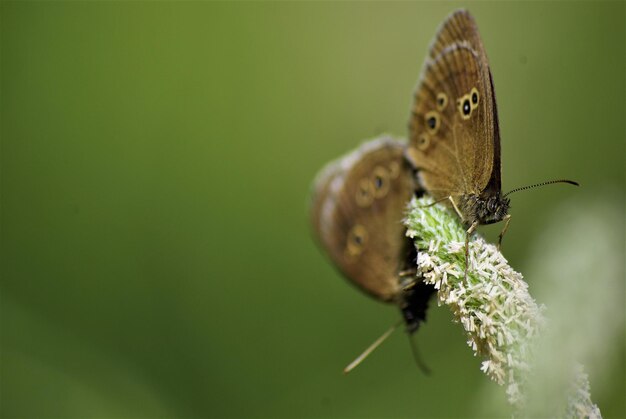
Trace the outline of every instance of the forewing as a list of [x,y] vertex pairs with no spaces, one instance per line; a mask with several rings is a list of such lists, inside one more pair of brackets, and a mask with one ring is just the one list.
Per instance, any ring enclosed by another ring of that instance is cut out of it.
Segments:
[[488,64],[475,23],[467,12],[461,11],[453,14],[442,26],[432,46],[431,57],[426,60],[414,97],[409,125],[409,145],[406,156],[419,171],[421,185],[437,199],[468,193],[481,193],[488,185],[499,188],[499,139],[495,102]]
[[441,25],[437,32],[436,36],[431,44],[429,51],[429,58],[434,59],[440,55],[444,49],[453,44],[467,42],[471,48],[486,59],[486,53],[479,32],[478,27],[472,15],[467,10],[461,9],[455,11],[448,16]]

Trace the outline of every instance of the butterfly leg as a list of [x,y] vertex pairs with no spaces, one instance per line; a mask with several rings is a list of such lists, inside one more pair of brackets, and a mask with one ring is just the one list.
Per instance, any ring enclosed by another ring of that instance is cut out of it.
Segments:
[[416,268],[401,271],[397,274],[400,277],[402,289],[405,292],[410,290],[416,286],[418,282],[417,276],[418,272]]
[[418,275],[417,274],[417,269],[415,268],[411,269],[409,269],[401,271],[397,274],[401,277],[414,276]]
[[511,215],[507,214],[504,219],[504,226],[502,230],[499,235],[498,245],[497,247],[498,251],[500,251],[503,237],[507,230],[509,226]]
[[447,197],[442,198],[433,202],[429,204],[424,206],[425,208],[430,207],[435,205],[446,200],[451,199],[451,196],[447,196]]
[[476,221],[472,223],[472,224],[469,228],[466,233],[465,252],[465,262],[466,262],[465,266],[464,279],[467,284],[467,277],[469,261],[469,240],[471,235],[476,229],[478,225],[478,221]]
[[[448,196],[447,199],[449,199],[451,203],[457,214],[458,214],[462,221],[464,221],[464,218],[462,214],[456,204],[452,196]],[[476,228],[475,226],[474,229]],[[472,231],[473,233],[473,230]]]

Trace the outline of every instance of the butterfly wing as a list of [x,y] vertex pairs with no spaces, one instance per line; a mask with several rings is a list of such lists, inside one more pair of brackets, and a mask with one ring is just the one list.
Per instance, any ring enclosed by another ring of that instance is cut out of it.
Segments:
[[313,225],[322,246],[339,269],[348,279],[362,290],[380,300],[391,301],[397,297],[401,289],[398,272],[406,268],[407,257],[410,253],[410,243],[405,237],[405,228],[402,223],[406,206],[413,194],[415,185],[411,168],[403,157],[405,145],[389,138],[380,138],[363,144],[360,148],[344,157],[322,178],[313,200],[312,211]]
[[500,174],[499,169],[500,149],[495,99],[487,57],[474,21],[467,11],[456,11],[444,22],[432,44],[429,56],[426,61],[414,97],[409,125],[410,141],[406,156],[419,171],[420,184],[437,199],[471,193],[482,194],[488,189],[500,190]]
[[455,11],[446,18],[438,30],[436,36],[431,44],[429,51],[429,58],[434,59],[442,53],[445,48],[452,44],[466,42],[475,51],[480,52],[486,61],[486,53],[475,21],[472,15],[467,10],[461,9]]
[[336,196],[330,193],[332,182],[341,177],[342,172],[341,167],[341,161],[337,160],[326,165],[317,175],[313,183],[310,195],[309,209],[311,226],[313,234],[319,243],[324,244],[321,235],[322,219],[327,219],[330,215],[322,213],[325,209],[330,210],[336,205]]

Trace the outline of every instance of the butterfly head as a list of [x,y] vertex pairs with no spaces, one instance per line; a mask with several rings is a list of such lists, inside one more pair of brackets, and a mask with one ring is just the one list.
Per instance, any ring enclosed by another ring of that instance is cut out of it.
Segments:
[[501,195],[498,191],[498,193],[481,195],[473,194],[469,194],[461,197],[461,211],[470,225],[476,221],[480,224],[490,224],[498,222],[504,219],[508,213],[510,202],[510,198]]

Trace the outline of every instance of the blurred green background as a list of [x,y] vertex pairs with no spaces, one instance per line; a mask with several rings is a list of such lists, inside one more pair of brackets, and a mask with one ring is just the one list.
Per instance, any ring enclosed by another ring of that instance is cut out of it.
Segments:
[[[461,331],[446,308],[432,307],[427,324],[416,335],[421,352],[434,373],[426,378],[414,365],[406,337],[398,332],[349,377],[340,370],[399,317],[396,307],[379,304],[358,292],[339,276],[310,239],[307,215],[308,188],[318,168],[382,131],[405,136],[410,98],[429,44],[443,18],[462,3],[131,2],[1,2],[1,40],[1,413],[3,417],[390,417],[487,415],[489,407],[475,406],[478,393],[493,385],[482,375]],[[582,188],[555,186],[512,195],[512,223],[504,242],[504,254],[523,273],[534,242],[562,202],[576,196],[598,201],[608,196],[624,214],[625,66],[625,3],[526,3],[466,3],[478,22],[491,63],[498,99],[502,140],[503,190],[562,176],[580,181]],[[624,336],[616,342],[598,342],[599,349],[616,352],[609,369],[590,370],[592,396],[606,417],[625,417]],[[480,229],[493,240],[501,225]],[[615,315],[624,317],[624,305],[615,308]],[[623,252],[616,260],[623,274]],[[594,318],[582,306],[580,316]]]

